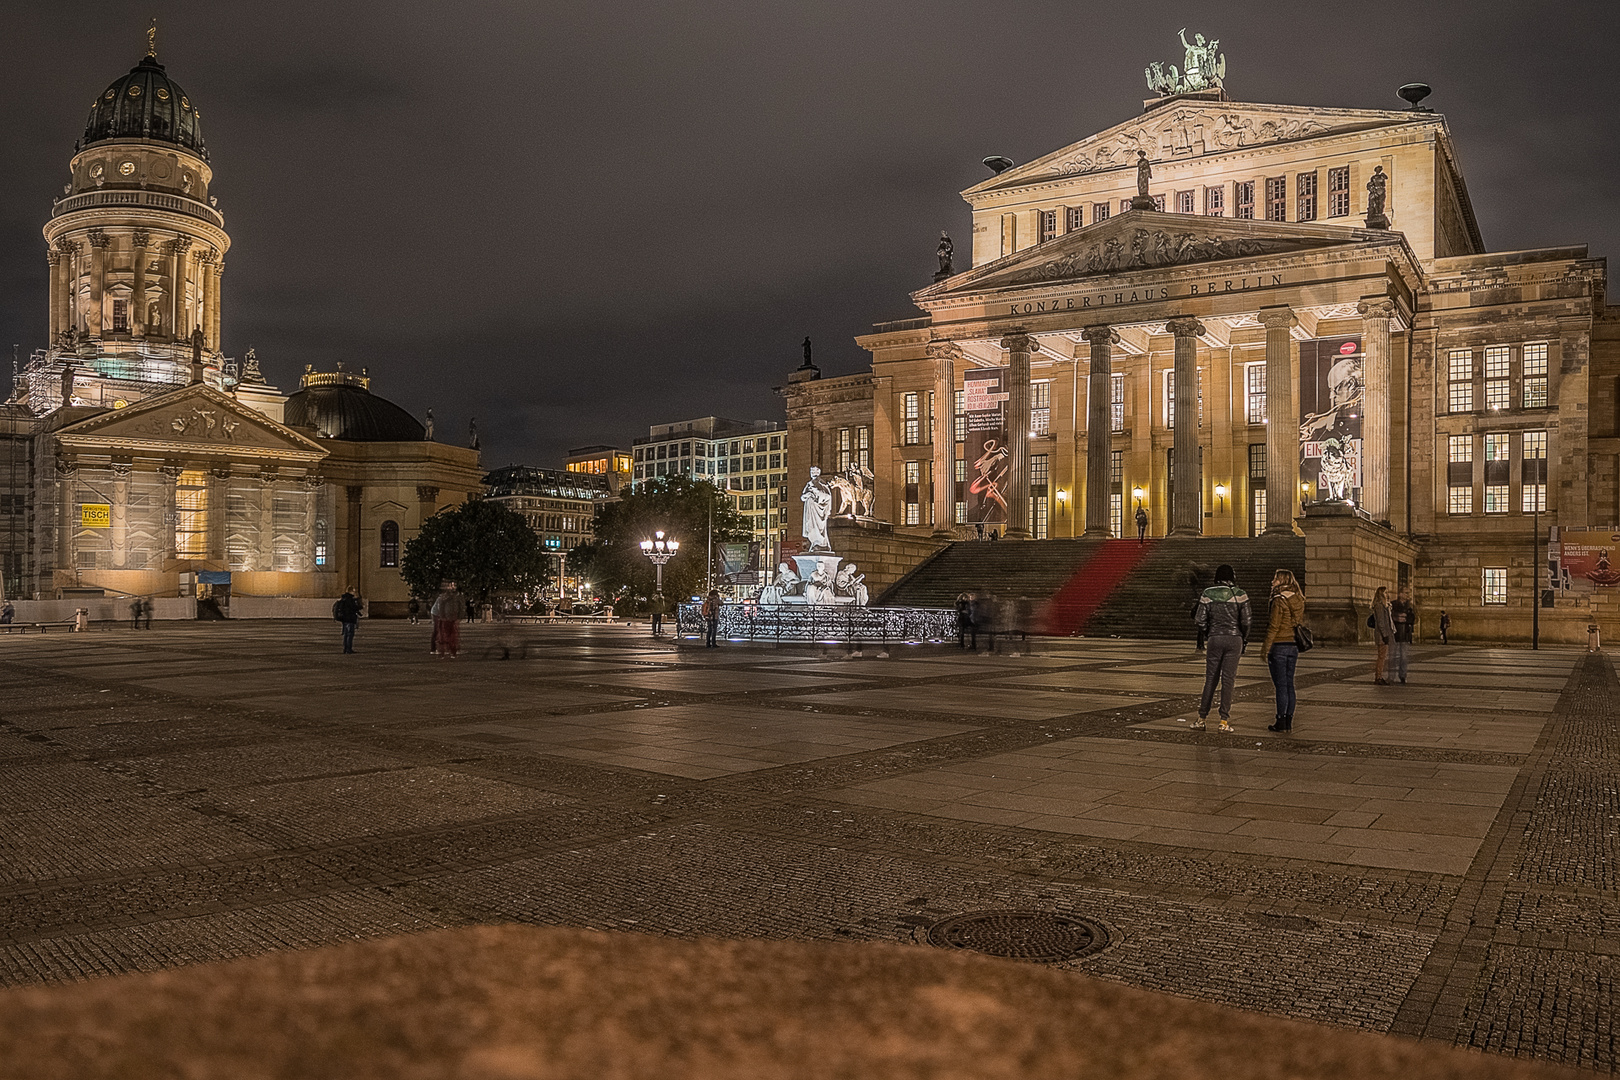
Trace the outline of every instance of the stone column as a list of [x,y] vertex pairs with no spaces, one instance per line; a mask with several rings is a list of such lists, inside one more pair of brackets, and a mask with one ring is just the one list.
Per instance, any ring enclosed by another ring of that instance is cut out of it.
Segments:
[[88,314],[87,330],[91,338],[99,339],[103,336],[105,317],[104,307],[106,268],[111,238],[97,228],[89,231],[89,241],[92,251],[90,308]]
[[1395,313],[1395,305],[1391,299],[1374,297],[1359,303],[1356,310],[1363,316],[1362,340],[1364,352],[1362,466],[1363,472],[1361,507],[1377,522],[1388,523],[1390,517],[1391,417],[1391,319]]
[[132,309],[129,320],[131,336],[143,339],[147,328],[147,313],[146,276],[148,259],[147,250],[150,243],[150,233],[146,230],[136,230],[132,235],[132,267],[133,271],[132,296]]
[[1174,491],[1169,536],[1202,536],[1202,495],[1198,432],[1199,427],[1197,343],[1205,328],[1196,318],[1188,316],[1169,320],[1166,327],[1174,337],[1174,373],[1175,411],[1172,438],[1174,453],[1173,481]]
[[57,292],[57,330],[59,334],[75,326],[76,284],[73,277],[75,245],[64,239],[60,239],[55,243],[60,256],[59,273],[59,286]]
[[209,248],[198,251],[196,259],[196,295],[188,330],[193,327],[201,329],[204,335],[204,349],[211,349],[215,347],[210,334],[210,321],[208,315],[210,300],[210,288],[212,283],[211,264],[213,253]]
[[[324,478],[317,474],[308,474],[303,479],[305,494],[305,528],[303,532],[304,544],[293,564],[311,572],[323,569],[315,565],[314,545],[317,521],[320,513],[319,500],[325,484]],[[337,561],[334,556],[335,524],[329,521],[327,535],[327,552],[328,564],[324,569],[330,571],[336,568]]]
[[[275,487],[278,477],[278,469],[266,466],[258,473],[259,489],[258,540],[256,547],[256,564],[253,568],[260,571],[275,571],[274,518]],[[308,531],[313,532],[313,523]]]
[[1283,305],[1261,309],[1257,317],[1266,329],[1267,426],[1267,534],[1295,535],[1294,521],[1299,501],[1299,422],[1293,399],[1294,350],[1290,331],[1297,321],[1290,307]]
[[[227,503],[231,470],[228,465],[217,465],[209,469],[208,484],[208,531],[206,557],[209,561],[224,562],[228,559],[226,536],[227,526]],[[227,562],[225,568],[230,569]]]
[[205,331],[216,350],[223,352],[221,325],[221,312],[220,294],[224,269],[222,258],[216,258],[211,267],[212,278],[209,291],[210,305],[208,322]]
[[77,570],[75,548],[76,481],[78,470],[78,463],[71,459],[58,457],[55,464],[58,506],[56,568],[70,576],[67,580],[77,581]]
[[1118,332],[1108,325],[1085,328],[1083,335],[1092,347],[1088,382],[1086,499],[1084,536],[1100,538],[1110,535],[1109,474],[1111,442],[1111,349],[1119,340]]
[[163,562],[161,568],[168,569],[177,557],[176,542],[176,532],[178,524],[178,515],[176,491],[178,478],[184,469],[179,464],[170,463],[160,466],[159,471],[162,478],[163,499],[162,530],[159,538]]
[[114,569],[127,568],[129,491],[132,472],[132,463],[115,461],[110,465],[113,478],[111,516],[111,545]]
[[62,303],[61,296],[64,286],[60,264],[63,259],[62,252],[48,247],[47,252],[47,260],[49,268],[49,285],[48,344],[55,345],[63,329],[61,322]]
[[357,485],[350,485],[345,488],[347,500],[347,512],[346,565],[342,568],[344,576],[340,587],[354,586],[362,597],[366,596],[363,554],[364,546],[361,532],[363,519],[362,506],[364,487]]
[[192,241],[187,236],[179,236],[169,242],[170,264],[170,284],[171,294],[169,298],[169,336],[177,343],[183,341],[190,329],[186,319],[185,293],[188,270],[188,254]]
[[961,350],[953,342],[929,344],[927,351],[933,363],[934,382],[933,397],[934,401],[932,437],[933,449],[933,499],[934,537],[946,538],[954,537],[955,431],[954,416],[955,358]]
[[1037,347],[1029,334],[1015,332],[1003,338],[999,345],[1009,353],[1006,413],[1010,455],[1007,494],[1009,505],[1009,519],[1005,534],[1006,539],[1029,539],[1031,535],[1029,524],[1029,471],[1030,373],[1031,354]]

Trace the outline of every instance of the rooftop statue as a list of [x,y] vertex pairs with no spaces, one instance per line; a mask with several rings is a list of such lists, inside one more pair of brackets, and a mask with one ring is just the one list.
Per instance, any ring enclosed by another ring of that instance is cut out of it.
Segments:
[[936,280],[954,275],[953,262],[954,247],[948,233],[942,231],[941,238],[937,251],[939,266]]
[[1193,42],[1187,41],[1184,27],[1179,33],[1184,52],[1184,68],[1179,73],[1175,66],[1154,62],[1144,71],[1149,89],[1161,96],[1166,96],[1197,91],[1223,88],[1226,65],[1224,55],[1219,54],[1219,39],[1206,40],[1204,36],[1196,33]]

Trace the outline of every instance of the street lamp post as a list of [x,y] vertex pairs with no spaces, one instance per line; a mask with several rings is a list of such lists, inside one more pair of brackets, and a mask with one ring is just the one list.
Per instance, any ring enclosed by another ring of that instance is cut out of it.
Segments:
[[1532,568],[1533,575],[1532,604],[1532,650],[1539,650],[1539,615],[1542,599],[1542,580],[1543,568],[1541,564],[1540,545],[1539,514],[1541,497],[1537,491],[1533,498]]
[[678,541],[666,538],[665,533],[661,530],[655,532],[654,539],[640,541],[641,552],[652,561],[656,569],[656,578],[654,624],[654,635],[659,632],[661,622],[663,597],[662,590],[662,574],[664,565],[676,555],[680,546]]

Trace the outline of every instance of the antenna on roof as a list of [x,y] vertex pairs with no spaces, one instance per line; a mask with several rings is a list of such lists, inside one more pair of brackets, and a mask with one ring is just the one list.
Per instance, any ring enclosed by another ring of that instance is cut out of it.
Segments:
[[1410,83],[1400,86],[1397,92],[1400,97],[1408,102],[1411,111],[1431,111],[1418,104],[1432,93],[1432,89],[1428,84],[1420,83]]
[[997,175],[1013,167],[1016,163],[1011,159],[997,154],[983,159],[982,163]]

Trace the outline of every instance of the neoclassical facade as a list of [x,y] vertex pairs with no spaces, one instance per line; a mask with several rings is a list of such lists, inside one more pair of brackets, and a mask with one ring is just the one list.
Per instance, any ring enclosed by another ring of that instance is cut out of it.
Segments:
[[1134,511],[1147,511],[1150,536],[1306,535],[1319,592],[1361,605],[1375,583],[1413,583],[1464,628],[1526,615],[1537,590],[1531,539],[1548,526],[1607,528],[1620,525],[1617,312],[1605,304],[1606,264],[1579,247],[1491,253],[1482,240],[1445,119],[1437,112],[1324,109],[1233,102],[1218,89],[1150,101],[1141,115],[964,191],[973,212],[972,268],[950,268],[912,297],[922,316],[883,324],[857,340],[873,355],[870,375],[823,381],[797,372],[786,390],[793,446],[825,470],[862,420],[858,398],[866,395],[880,515],[900,527],[950,540],[986,522],[1009,538],[1135,536]]
[[478,451],[436,442],[417,420],[371,391],[366,371],[306,372],[291,397],[267,382],[251,349],[239,361],[222,350],[222,274],[230,241],[211,189],[213,176],[196,106],[151,52],[97,97],[70,165],[71,179],[44,228],[50,285],[47,347],[35,352],[16,381],[3,416],[5,541],[3,587],[8,597],[47,599],[76,595],[327,597],[356,586],[377,614],[403,614],[409,596],[398,569],[404,545],[428,516],[482,491]]

